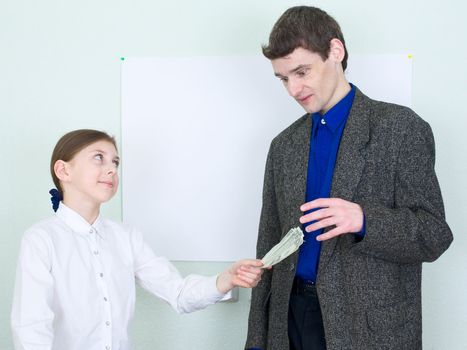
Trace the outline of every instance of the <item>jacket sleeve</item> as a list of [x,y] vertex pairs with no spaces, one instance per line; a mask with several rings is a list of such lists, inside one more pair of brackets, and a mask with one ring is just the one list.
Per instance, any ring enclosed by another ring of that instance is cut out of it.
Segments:
[[[277,207],[274,176],[274,161],[273,156],[274,140],[270,148],[267,159],[263,187],[262,209],[261,212],[257,244],[257,258],[260,259],[280,240],[281,228]],[[251,306],[249,315],[247,340],[245,349],[254,348],[267,349],[269,308],[269,303],[272,275],[274,270],[265,270],[261,280],[257,287],[252,290]]]
[[396,263],[417,263],[434,261],[449,247],[453,238],[450,229],[445,220],[444,206],[439,185],[435,172],[435,148],[433,136],[430,126],[419,117],[412,119],[403,142],[399,151],[395,181],[394,206],[390,208],[370,201],[360,203],[364,211],[366,220],[366,234],[363,240],[353,246],[356,252],[369,255]]
[[49,245],[46,237],[39,234],[39,232],[26,233],[22,241],[19,256],[16,275],[14,296],[11,317],[11,323],[14,345],[16,350],[51,350],[54,336],[53,327],[54,314],[52,309],[53,295],[53,278],[51,272],[52,265],[49,250]]

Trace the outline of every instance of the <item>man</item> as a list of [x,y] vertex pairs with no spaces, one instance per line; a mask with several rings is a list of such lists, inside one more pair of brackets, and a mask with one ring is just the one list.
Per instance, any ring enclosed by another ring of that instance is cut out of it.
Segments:
[[348,83],[344,75],[348,56],[339,24],[325,12],[317,8],[301,6],[288,9],[276,23],[270,35],[269,44],[263,48],[264,55],[271,60],[274,73],[283,83],[288,93],[308,112],[272,140],[266,165],[261,218],[256,253],[260,259],[293,227],[303,225],[306,240],[299,251],[264,273],[262,280],[252,294],[246,349],[278,350],[421,349],[421,262],[436,260],[451,244],[452,234],[445,220],[442,198],[434,169],[435,155],[433,136],[429,125],[408,108],[369,99],[356,87]]

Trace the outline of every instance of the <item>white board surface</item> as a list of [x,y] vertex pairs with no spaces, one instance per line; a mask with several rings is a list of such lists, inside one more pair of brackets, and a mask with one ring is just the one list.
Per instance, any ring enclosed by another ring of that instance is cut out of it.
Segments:
[[[269,61],[261,56],[238,56],[234,57],[182,57],[126,58],[122,65],[122,161],[123,220],[141,229],[146,239],[158,255],[166,256],[171,260],[206,261],[232,261],[247,257],[254,257],[260,211],[263,175],[266,157],[270,142],[280,131],[304,114],[300,106],[288,96],[280,81],[274,75]],[[411,106],[411,60],[405,55],[354,55],[349,62],[348,78],[365,93],[373,98]]]

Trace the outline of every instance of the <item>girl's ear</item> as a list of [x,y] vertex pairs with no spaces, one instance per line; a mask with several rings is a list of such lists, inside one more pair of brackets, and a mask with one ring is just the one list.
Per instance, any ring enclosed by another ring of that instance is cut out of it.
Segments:
[[60,181],[64,181],[65,182],[67,181],[69,177],[68,168],[68,163],[65,162],[61,160],[57,160],[54,165],[54,170],[55,174]]

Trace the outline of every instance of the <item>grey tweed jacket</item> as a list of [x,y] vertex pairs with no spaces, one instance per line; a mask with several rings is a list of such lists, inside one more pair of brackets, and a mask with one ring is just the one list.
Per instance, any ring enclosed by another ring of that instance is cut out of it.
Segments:
[[[322,243],[317,283],[317,290],[321,306],[328,350],[368,350],[375,349],[414,350],[422,348],[421,301],[421,277],[422,263],[436,260],[449,246],[453,238],[445,219],[442,197],[434,169],[435,153],[433,136],[429,125],[408,108],[369,99],[357,89],[352,108],[342,136],[332,182],[331,197],[340,198],[360,204],[364,211],[366,220],[366,236],[358,243],[352,234],[346,234]],[[299,226],[300,206],[304,201],[311,126],[311,118],[306,114],[277,136],[271,143],[266,166],[263,194],[263,203],[257,245],[257,255],[260,259],[290,228]],[[295,253],[269,271],[265,272],[259,285],[253,289],[246,347],[267,350],[288,350],[287,319],[289,297],[299,255]]]

